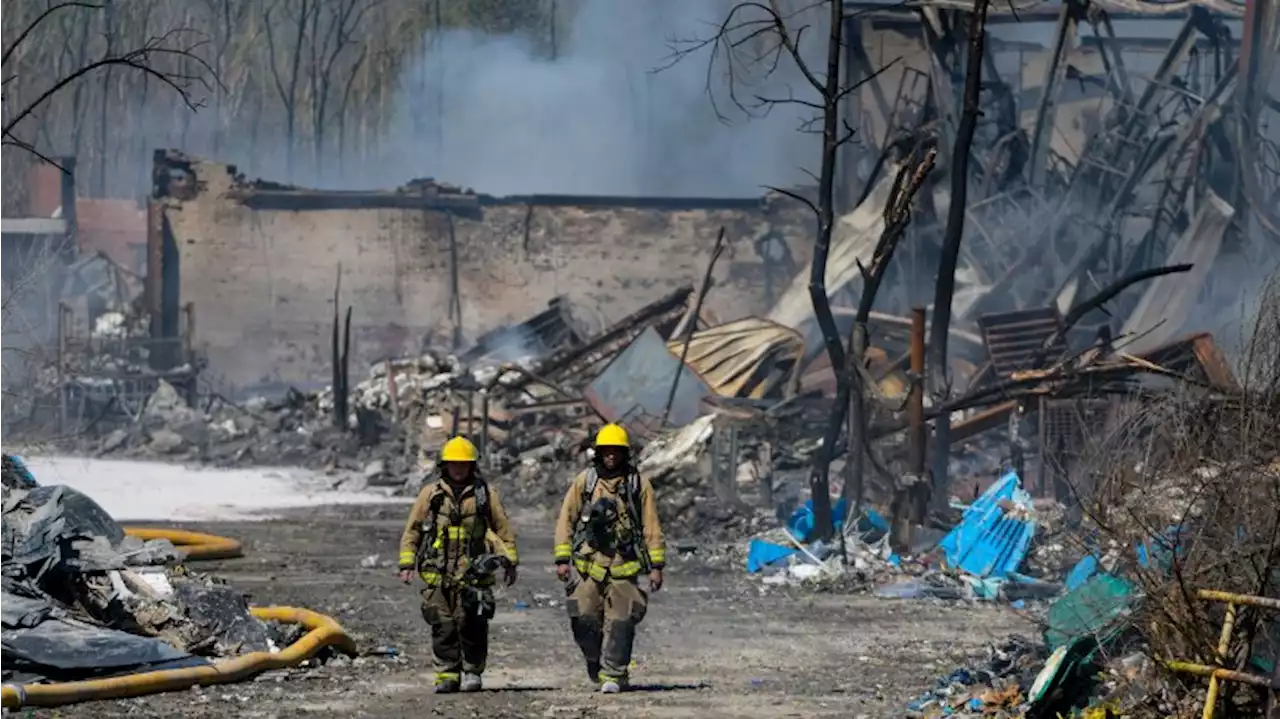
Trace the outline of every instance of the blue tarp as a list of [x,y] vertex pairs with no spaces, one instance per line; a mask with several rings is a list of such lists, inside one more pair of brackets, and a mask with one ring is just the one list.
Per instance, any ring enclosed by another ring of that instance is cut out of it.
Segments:
[[[802,543],[807,543],[813,532],[815,520],[812,500],[809,500],[792,514],[787,523],[789,531]],[[832,509],[832,516],[834,528],[838,534],[842,530],[847,504],[846,500],[842,498],[836,501]]]
[[749,542],[747,561],[747,572],[752,573],[759,572],[766,566],[797,553],[798,549],[777,544],[760,539],[753,539]]
[[1025,559],[1036,530],[1036,523],[1029,511],[1012,516],[1001,506],[1008,503],[1029,508],[1031,503],[1030,495],[1021,489],[1019,477],[1011,471],[994,484],[966,510],[961,522],[938,543],[949,565],[978,578],[1005,579],[1019,568]]
[[1068,591],[1075,590],[1081,586],[1098,571],[1099,562],[1097,557],[1093,555],[1086,555],[1070,570],[1065,579],[1065,586]]
[[[1179,545],[1179,554],[1184,548],[1180,540],[1185,531],[1176,526],[1167,529],[1158,537],[1139,542],[1134,549],[1138,564],[1145,569],[1153,569],[1156,564],[1164,572],[1170,571],[1173,545]],[[1096,552],[1085,556],[1074,565],[1065,578],[1065,586],[1068,591],[1076,590],[1100,571],[1100,558]]]

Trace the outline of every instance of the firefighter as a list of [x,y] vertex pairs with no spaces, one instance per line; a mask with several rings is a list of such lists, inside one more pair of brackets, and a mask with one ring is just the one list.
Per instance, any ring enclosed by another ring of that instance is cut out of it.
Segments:
[[431,627],[436,693],[479,692],[487,656],[489,621],[496,611],[492,589],[496,567],[503,567],[506,586],[516,583],[518,558],[514,531],[496,491],[483,480],[477,470],[477,449],[464,437],[453,437],[441,449],[442,478],[425,486],[415,501],[403,531],[399,552],[399,579],[408,584],[416,572],[423,581],[421,615]]
[[558,578],[566,584],[567,606],[573,635],[585,658],[588,675],[602,693],[617,693],[626,687],[636,629],[647,612],[648,595],[638,584],[639,574],[647,572],[650,593],[662,589],[665,547],[651,482],[640,476],[632,464],[629,437],[623,427],[609,423],[595,436],[593,465],[574,479],[563,501],[556,528],[554,553]]

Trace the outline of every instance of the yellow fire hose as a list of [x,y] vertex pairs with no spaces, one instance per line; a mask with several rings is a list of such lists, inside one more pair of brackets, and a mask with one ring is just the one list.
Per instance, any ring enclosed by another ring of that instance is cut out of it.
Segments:
[[244,556],[241,543],[234,539],[196,532],[177,529],[137,527],[124,527],[125,534],[144,540],[166,539],[185,552],[188,560],[202,561],[238,558]]
[[[205,666],[146,672],[111,678],[49,684],[5,685],[0,689],[0,706],[6,709],[15,709],[25,706],[52,707],[87,701],[132,697],[205,686],[242,681],[263,672],[297,665],[325,647],[332,646],[349,655],[357,653],[355,643],[335,619],[313,611],[290,607],[251,607],[251,614],[260,620],[302,625],[309,631],[296,642],[278,652],[255,652]],[[232,539],[183,530],[127,527],[126,534],[146,540],[164,538],[182,548],[190,560],[228,559],[243,556],[241,543]]]

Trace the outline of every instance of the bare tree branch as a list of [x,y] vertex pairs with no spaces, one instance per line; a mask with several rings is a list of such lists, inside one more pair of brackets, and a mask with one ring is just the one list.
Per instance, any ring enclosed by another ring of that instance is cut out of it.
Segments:
[[[15,129],[62,90],[100,69],[110,70],[117,67],[131,69],[157,80],[175,91],[188,108],[195,112],[204,102],[194,98],[191,93],[193,86],[198,85],[208,90],[218,81],[213,68],[195,52],[205,43],[203,39],[186,45],[179,42],[173,47],[170,42],[187,34],[204,37],[192,30],[178,29],[148,39],[139,47],[119,53],[108,50],[105,56],[95,61],[81,65],[56,81],[33,100],[13,113],[5,123],[1,133],[5,144],[29,151],[46,161],[51,161],[44,154],[36,151],[33,144],[22,140],[14,135]],[[103,6],[74,2],[68,2],[51,7],[30,23],[4,52],[5,63],[10,59],[21,43],[58,10],[75,7],[102,11]],[[199,72],[195,74],[162,69],[162,60],[177,58],[194,63]]]
[[[768,188],[800,202],[816,214],[817,234],[810,270],[809,291],[815,319],[837,380],[837,395],[824,436],[822,449],[816,453],[809,481],[815,516],[815,535],[827,539],[833,531],[828,471],[848,408],[851,388],[847,356],[830,305],[825,280],[835,221],[835,180],[839,148],[854,136],[854,128],[841,116],[842,100],[894,63],[868,74],[858,82],[843,86],[840,74],[843,57],[845,17],[840,0],[820,0],[792,13],[784,12],[780,0],[746,1],[734,5],[711,37],[674,44],[666,68],[702,50],[710,51],[706,73],[706,91],[719,120],[727,121],[716,100],[716,68],[723,63],[731,103],[749,117],[760,117],[779,105],[791,104],[815,110],[818,116],[802,123],[799,131],[821,135],[821,163],[816,178],[818,189],[816,201],[777,186]],[[814,95],[799,97],[789,89],[786,98],[763,92],[750,93],[755,104],[744,103],[739,88],[749,80],[739,70],[753,69],[767,80],[787,60]],[[806,26],[799,24],[798,16],[813,8],[825,8],[828,34],[824,48],[826,64],[822,72],[810,66],[803,52]],[[753,54],[747,49],[760,44],[764,48]],[[880,272],[892,252],[884,252]]]

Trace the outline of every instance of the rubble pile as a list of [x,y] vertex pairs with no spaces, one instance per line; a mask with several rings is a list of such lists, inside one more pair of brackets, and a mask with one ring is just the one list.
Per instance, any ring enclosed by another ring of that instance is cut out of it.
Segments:
[[1190,716],[1201,713],[1204,697],[1198,692],[1190,692],[1167,672],[1162,672],[1142,648],[1112,647],[1115,651],[1097,654],[1065,670],[1061,654],[1048,652],[1043,644],[1020,636],[1012,636],[990,649],[987,661],[977,666],[962,667],[937,680],[936,686],[907,704],[903,715],[914,719],[1053,716],[1099,719],[1120,716],[1147,717]]
[[[589,438],[603,421],[619,419],[599,393],[601,369],[645,332],[668,331],[688,311],[687,300],[693,288],[685,288],[587,339],[571,328],[563,301],[520,325],[482,337],[472,349],[459,353],[431,353],[377,363],[367,378],[350,388],[346,417],[335,419],[337,400],[331,387],[319,392],[289,391],[280,399],[253,398],[240,403],[212,394],[196,403],[162,378],[134,416],[78,447],[93,454],[203,462],[219,465],[269,464],[302,466],[330,472],[338,489],[382,487],[401,494],[413,495],[436,470],[431,455],[451,434],[469,435],[482,450],[482,469],[516,506],[549,507],[559,502],[569,477],[587,467]],[[710,414],[707,419],[676,429],[677,447],[644,460],[659,493],[661,512],[675,535],[748,534],[763,527],[769,510],[736,500],[728,502],[701,474],[707,468]],[[669,433],[647,429],[643,423],[632,426],[637,447],[661,448],[670,443]]]
[[272,650],[291,641],[295,631],[262,622],[250,615],[245,596],[213,577],[191,572],[182,565],[184,553],[166,539],[143,540],[130,536],[88,496],[64,486],[11,486],[7,481],[3,492],[3,676],[5,682],[66,681],[158,669],[205,665],[209,658]]
[[[676,432],[656,438],[639,453],[638,469],[650,479],[658,495],[659,513],[669,534],[710,538],[747,535],[760,530],[772,522],[765,508],[747,503],[736,497],[721,502],[715,485],[709,481],[710,447],[716,415],[703,416]],[[734,466],[735,480],[739,469]]]
[[1022,716],[1021,708],[1027,695],[1045,658],[1042,648],[1022,637],[1010,636],[997,645],[990,647],[988,659],[980,666],[957,669],[949,675],[939,679],[935,687],[908,705],[906,716],[921,719],[932,719],[936,717],[961,717]]

